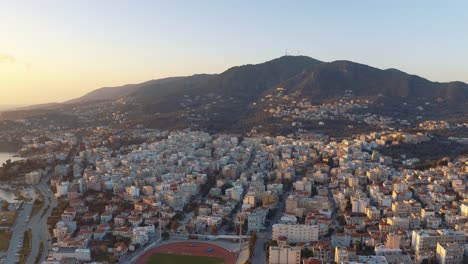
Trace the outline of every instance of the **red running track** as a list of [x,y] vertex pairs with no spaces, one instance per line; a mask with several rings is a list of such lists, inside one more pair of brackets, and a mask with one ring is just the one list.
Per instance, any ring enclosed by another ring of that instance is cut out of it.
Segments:
[[[226,249],[220,246],[208,243],[200,242],[178,242],[159,246],[150,250],[141,256],[136,262],[136,264],[145,264],[152,255],[156,253],[161,253],[181,255],[202,256],[215,257],[224,259],[225,264],[235,264],[236,262],[237,254]],[[208,252],[209,248],[214,249],[212,252]]]

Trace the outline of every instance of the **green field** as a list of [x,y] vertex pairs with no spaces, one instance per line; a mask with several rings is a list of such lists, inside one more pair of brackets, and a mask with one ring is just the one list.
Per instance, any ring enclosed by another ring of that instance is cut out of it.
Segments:
[[8,250],[9,244],[10,239],[12,234],[10,230],[0,230],[0,251],[6,252]]
[[188,264],[186,263],[195,264],[224,264],[224,260],[220,258],[209,257],[199,256],[187,256],[183,255],[165,254],[155,254],[150,257],[150,259],[145,263],[148,264]]

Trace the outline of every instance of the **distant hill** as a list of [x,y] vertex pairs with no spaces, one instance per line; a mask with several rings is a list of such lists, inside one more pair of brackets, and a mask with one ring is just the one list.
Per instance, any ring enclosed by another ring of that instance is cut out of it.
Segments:
[[121,86],[113,87],[105,87],[97,89],[81,97],[67,101],[66,100],[65,104],[69,104],[89,102],[93,101],[114,100],[123,97],[127,96],[132,93],[143,87],[148,86],[152,86],[160,84],[166,84],[176,80],[180,79],[180,77],[170,77],[172,78],[167,78],[155,80],[151,80],[143,83],[137,84],[129,84]]
[[347,61],[335,61],[333,62],[320,64],[315,67],[295,76],[284,83],[285,87],[292,91],[300,91],[304,96],[315,98],[329,98],[341,94],[346,90],[352,90],[355,95],[362,96],[375,96],[379,94],[391,97],[398,97],[409,100],[419,98],[446,100],[458,104],[466,103],[468,92],[468,84],[460,82],[441,83],[432,82],[418,76],[405,73],[394,69],[382,70],[365,65]]
[[344,94],[351,92],[355,98],[365,98],[373,102],[366,111],[384,115],[405,118],[415,118],[420,114],[412,109],[403,109],[402,104],[419,105],[431,103],[431,110],[426,112],[426,117],[447,118],[452,116],[463,117],[468,115],[468,84],[461,82],[453,82],[443,83],[435,82],[394,69],[383,70],[362,64],[346,61],[323,62],[306,56],[285,56],[259,64],[233,67],[219,74],[203,74],[184,77],[168,78],[117,87],[107,87],[96,90],[82,97],[68,101],[60,106],[62,112],[70,105],[84,105],[91,106],[97,103],[113,102],[118,99],[124,99],[126,103],[122,107],[112,103],[112,108],[104,104],[99,107],[99,112],[106,111],[104,107],[109,107],[108,112],[127,112],[128,122],[142,123],[152,127],[169,128],[194,127],[217,131],[229,130],[244,131],[255,125],[270,125],[281,120],[275,120],[265,115],[265,108],[277,107],[273,103],[262,99],[280,86],[284,91],[283,96],[297,100],[307,100],[313,103],[320,103],[326,101],[341,100]]
[[0,112],[3,111],[8,110],[15,109],[27,106],[25,105],[0,105]]

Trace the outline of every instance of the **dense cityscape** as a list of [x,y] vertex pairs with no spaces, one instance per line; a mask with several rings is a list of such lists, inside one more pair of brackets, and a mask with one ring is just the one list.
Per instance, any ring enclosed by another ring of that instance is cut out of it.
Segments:
[[83,0],[77,1],[19,0],[0,2],[0,264],[468,264],[468,1],[371,1],[277,1]]
[[[465,154],[452,159],[444,158],[416,169],[414,164],[421,164],[420,159],[403,156],[396,158],[382,154],[385,150],[398,146],[416,146],[434,140],[429,132],[450,127],[429,121],[417,134],[388,129],[340,139],[299,129],[297,133],[284,136],[271,136],[260,134],[254,129],[247,135],[215,134],[187,129],[171,131],[144,128],[120,129],[106,126],[77,129],[38,129],[22,133],[19,153],[24,159],[3,164],[1,176],[5,185],[18,188],[18,201],[3,204],[3,223],[9,213],[14,213],[17,220],[8,222],[13,228],[3,259],[8,263],[18,261],[28,263],[61,263],[66,259],[80,262],[133,263],[149,248],[174,241],[210,241],[236,252],[235,263],[434,263],[461,263],[466,260],[468,223],[468,207],[466,191],[468,160]],[[283,118],[289,113],[294,119],[298,111],[273,111]],[[345,111],[326,110],[335,114],[345,114]],[[6,132],[2,136],[6,138],[15,136]],[[18,120],[24,126],[28,121]],[[326,120],[330,115],[319,117]],[[13,178],[19,172],[22,176]]]

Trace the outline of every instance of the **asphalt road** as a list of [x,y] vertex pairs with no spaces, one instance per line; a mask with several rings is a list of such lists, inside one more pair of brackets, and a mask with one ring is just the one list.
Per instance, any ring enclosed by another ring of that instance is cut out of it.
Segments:
[[266,231],[257,233],[257,239],[254,248],[254,253],[252,257],[252,263],[267,263],[266,256],[265,245],[266,241],[270,240],[272,237],[272,225],[279,222],[279,220],[283,214],[285,210],[285,202],[287,197],[290,193],[285,193],[282,198],[273,218],[268,220],[270,220],[270,225],[266,229]]
[[[52,247],[51,238],[47,224],[47,220],[51,213],[54,207],[57,206],[57,201],[55,197],[47,184],[47,178],[44,178],[38,186],[35,187],[40,191],[44,198],[44,202],[43,206],[36,215],[32,217],[28,225],[28,226],[32,231],[32,245],[31,252],[27,260],[27,264],[32,264],[36,263],[36,259],[39,253],[40,243],[42,240],[43,244],[43,250],[40,258],[39,264],[47,257],[49,251]],[[43,213],[47,208],[47,211],[44,215]]]
[[[332,205],[332,209],[333,211],[331,216],[333,225],[332,224],[333,231],[330,237],[330,241],[332,237],[336,235],[337,231],[336,230],[339,225],[337,219],[337,206],[335,201],[333,197],[331,189],[328,189],[328,196],[330,204]],[[332,254],[331,253],[328,260],[321,260],[323,261],[327,261],[331,263],[334,259],[334,255]]]
[[17,217],[15,223],[12,227],[13,234],[10,240],[9,247],[7,253],[6,259],[5,259],[4,263],[17,263],[19,260],[19,255],[17,255],[22,248],[24,239],[24,233],[27,227],[26,220],[30,215],[32,210],[32,203],[28,202],[23,204],[22,208],[18,212]]

